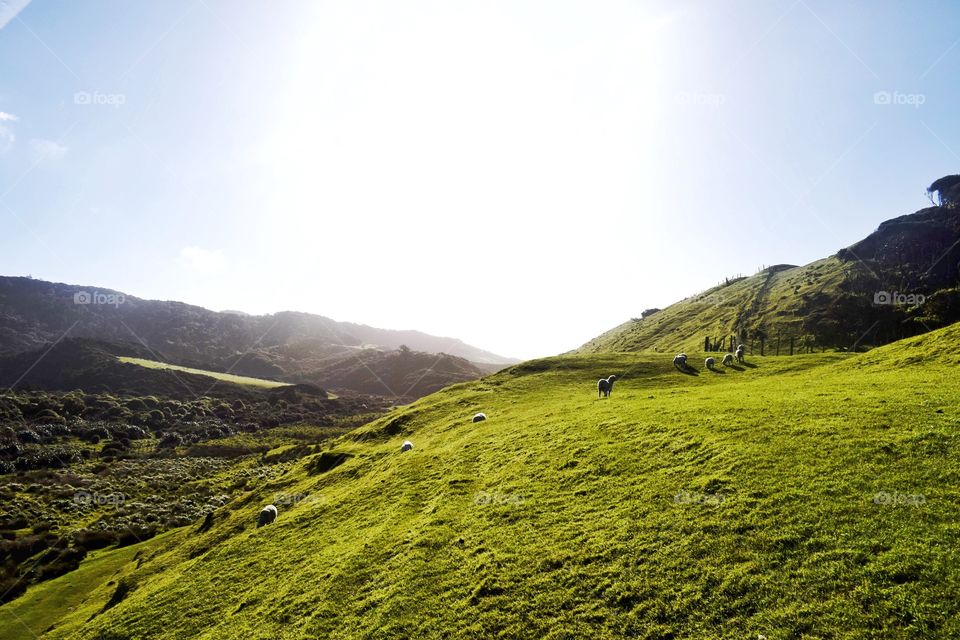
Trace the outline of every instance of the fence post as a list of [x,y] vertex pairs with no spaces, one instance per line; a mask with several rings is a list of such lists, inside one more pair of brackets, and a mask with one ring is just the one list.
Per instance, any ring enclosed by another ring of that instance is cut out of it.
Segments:
[[790,356],[794,355],[794,338],[792,335],[790,338]]

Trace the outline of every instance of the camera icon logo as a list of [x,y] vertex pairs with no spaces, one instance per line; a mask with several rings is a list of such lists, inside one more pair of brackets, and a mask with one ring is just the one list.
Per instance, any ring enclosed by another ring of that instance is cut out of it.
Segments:
[[74,294],[74,304],[85,305],[91,304],[92,300],[91,294],[85,291],[79,291]]
[[74,103],[78,105],[89,105],[92,101],[92,97],[90,92],[82,91],[74,94]]
[[886,91],[878,91],[873,95],[874,104],[881,105],[890,105],[892,102],[892,96],[890,92]]
[[892,297],[890,293],[886,291],[877,291],[874,296],[874,305],[888,305],[892,303]]

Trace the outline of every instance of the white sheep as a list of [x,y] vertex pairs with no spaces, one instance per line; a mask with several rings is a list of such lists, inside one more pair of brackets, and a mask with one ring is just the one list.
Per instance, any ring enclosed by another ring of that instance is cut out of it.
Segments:
[[735,353],[735,357],[738,363],[744,363],[744,352],[743,345],[739,345]]
[[707,357],[705,360],[705,366],[707,369],[711,369],[714,367],[715,363],[715,359],[712,357]]
[[731,366],[734,362],[734,354],[728,353],[723,356],[722,363],[725,366]]
[[678,368],[682,369],[686,367],[687,356],[684,352],[676,355],[673,361],[674,366]]
[[277,507],[271,504],[263,508],[259,514],[257,528],[259,528],[263,526],[274,522],[278,515]]
[[411,441],[407,440],[405,441],[404,441],[401,447],[401,452],[404,452],[409,451],[413,449],[413,444]]
[[616,375],[612,375],[607,378],[598,380],[597,386],[598,388],[598,398],[602,396],[609,397],[612,391],[613,386],[616,379]]
[[473,421],[475,423],[483,421],[487,419],[487,417],[484,413],[480,412],[473,416],[472,422]]

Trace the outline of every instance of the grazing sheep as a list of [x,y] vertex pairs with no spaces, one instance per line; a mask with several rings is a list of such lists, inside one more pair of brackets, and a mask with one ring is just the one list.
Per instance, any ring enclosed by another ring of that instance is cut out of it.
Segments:
[[707,357],[705,360],[705,366],[707,369],[711,369],[714,367],[715,363],[715,359],[712,357]]
[[271,504],[263,508],[259,514],[257,528],[259,528],[265,525],[272,523],[276,520],[278,513],[277,507]]
[[408,441],[404,441],[401,447],[401,452],[405,452],[413,449],[413,444],[411,441],[407,440]]
[[725,366],[729,366],[733,364],[734,362],[734,355],[730,353],[726,353],[728,354],[725,354],[722,360],[722,364]]
[[473,417],[472,421],[475,423],[483,421],[487,419],[485,413],[480,412],[473,416]]
[[735,357],[738,363],[744,363],[744,352],[743,345],[740,345],[737,349],[735,353]]
[[598,390],[598,399],[602,396],[609,397],[612,391],[613,386],[616,379],[616,375],[612,375],[605,379],[600,379],[597,384]]
[[674,366],[681,369],[685,368],[686,366],[687,355],[685,353],[681,353],[676,355],[673,361]]

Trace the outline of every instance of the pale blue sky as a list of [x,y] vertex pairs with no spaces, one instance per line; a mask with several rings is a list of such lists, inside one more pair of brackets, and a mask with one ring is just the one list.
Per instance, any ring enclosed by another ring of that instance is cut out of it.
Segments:
[[296,309],[391,328],[412,328],[457,337],[508,356],[529,357],[565,351],[651,306],[662,306],[762,264],[810,262],[863,237],[883,220],[924,207],[924,187],[941,175],[959,172],[960,5],[953,2],[711,1],[699,2],[231,2],[212,0],[151,2],[33,0],[1,0],[0,19],[0,273],[118,289],[135,295],[259,313]]

